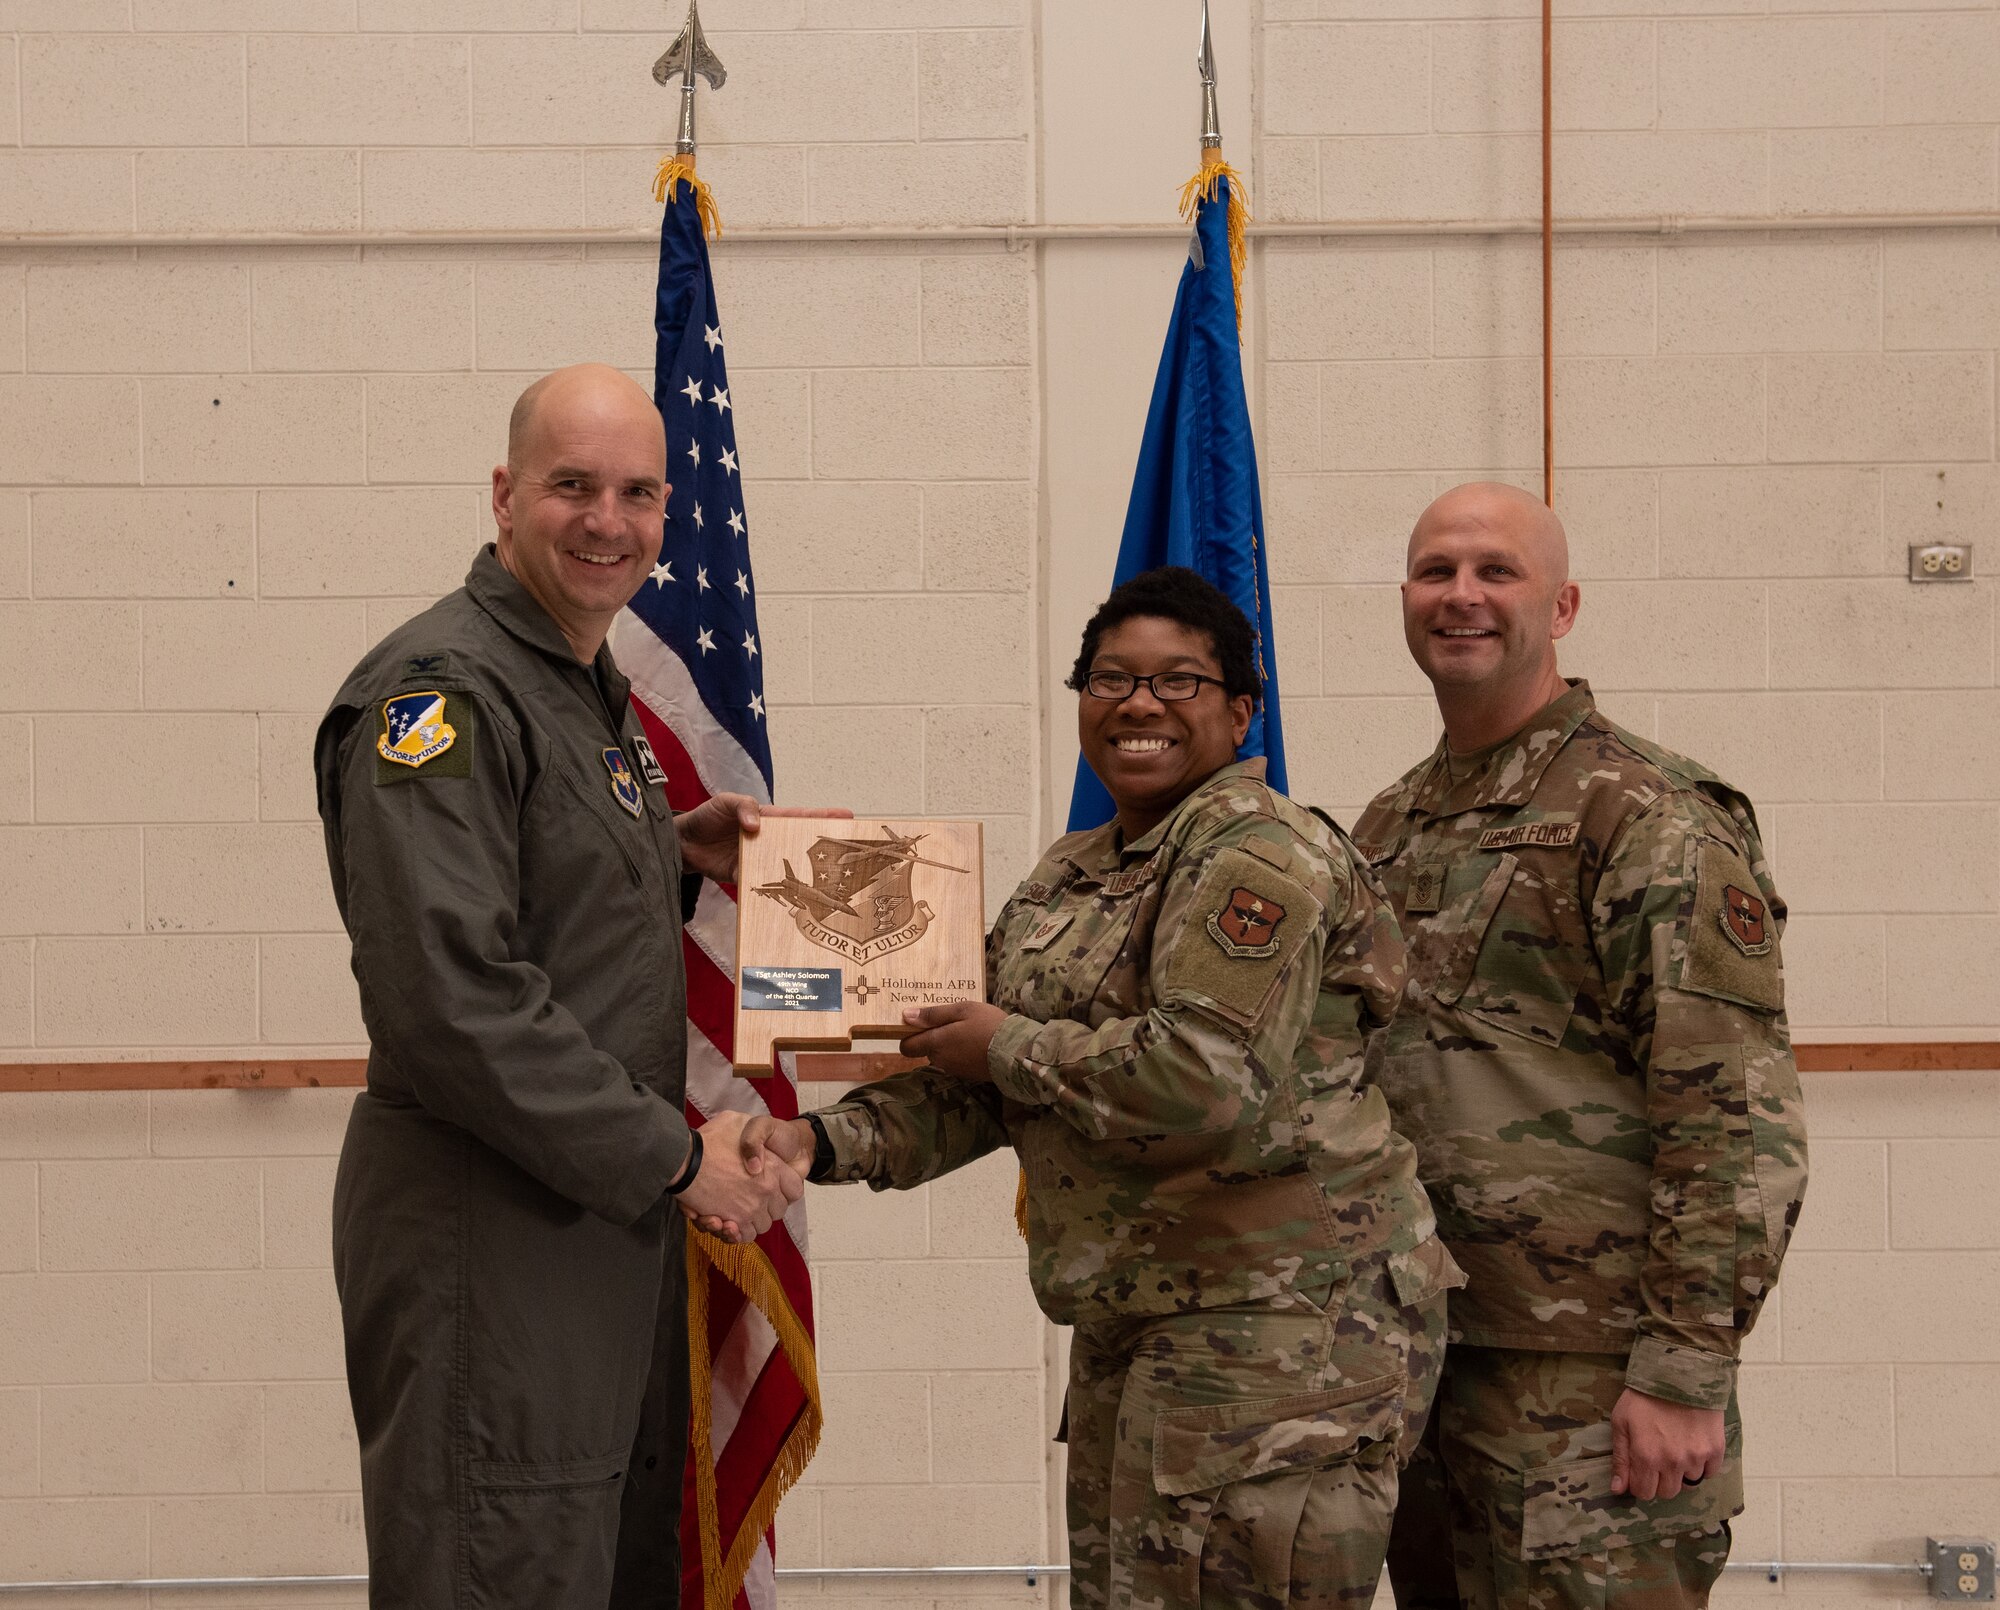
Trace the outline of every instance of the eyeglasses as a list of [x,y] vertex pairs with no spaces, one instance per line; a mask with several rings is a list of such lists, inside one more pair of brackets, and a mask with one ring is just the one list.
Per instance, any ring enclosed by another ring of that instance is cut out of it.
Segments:
[[1130,697],[1141,683],[1146,685],[1152,697],[1161,702],[1184,702],[1196,698],[1203,684],[1226,687],[1221,679],[1193,672],[1173,671],[1144,676],[1114,670],[1093,670],[1085,676],[1085,691],[1093,697],[1110,701],[1122,701]]

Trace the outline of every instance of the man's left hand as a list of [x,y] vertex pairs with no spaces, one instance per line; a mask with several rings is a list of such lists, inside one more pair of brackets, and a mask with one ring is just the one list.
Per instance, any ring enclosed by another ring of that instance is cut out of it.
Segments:
[[1613,1459],[1612,1492],[1643,1500],[1677,1497],[1684,1484],[1691,1485],[1721,1470],[1726,1458],[1725,1413],[1719,1409],[1702,1409],[1665,1400],[1626,1388],[1612,1411]]
[[675,818],[685,869],[725,884],[736,880],[739,834],[756,834],[764,816],[825,817],[849,819],[853,812],[844,808],[804,808],[763,805],[746,795],[722,792]]
[[934,1067],[959,1078],[977,1082],[990,1081],[987,1053],[991,1040],[1007,1014],[997,1007],[981,1002],[962,1002],[904,1011],[903,1018],[907,1030],[898,1047],[904,1056],[921,1058]]

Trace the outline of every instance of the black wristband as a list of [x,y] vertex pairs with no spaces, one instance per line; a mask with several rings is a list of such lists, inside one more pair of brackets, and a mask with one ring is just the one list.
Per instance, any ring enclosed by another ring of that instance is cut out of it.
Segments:
[[691,1147],[688,1161],[678,1179],[666,1187],[665,1194],[669,1197],[677,1197],[692,1185],[701,1168],[703,1157],[703,1141],[700,1129],[693,1129],[691,1133]]
[[812,1130],[815,1142],[812,1161],[806,1177],[809,1183],[821,1183],[833,1167],[836,1161],[833,1145],[823,1123],[815,1113],[807,1113],[802,1115]]

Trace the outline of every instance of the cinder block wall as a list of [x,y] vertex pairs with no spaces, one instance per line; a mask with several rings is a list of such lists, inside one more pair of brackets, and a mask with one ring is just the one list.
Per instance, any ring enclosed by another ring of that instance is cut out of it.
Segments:
[[[648,182],[674,109],[646,72],[672,30],[655,0],[0,0],[0,229],[68,241],[0,248],[0,1058],[36,1060],[354,1053],[360,1033],[313,819],[307,748],[317,711],[366,643],[457,581],[486,528],[483,487],[513,394],[539,370],[588,356],[649,368],[652,250],[561,237],[656,223]],[[1907,542],[1955,536],[2000,564],[1994,401],[2000,245],[1994,229],[1672,232],[1673,218],[1988,212],[2000,204],[2000,10],[1903,7],[1812,13],[1747,0],[1574,0],[1556,26],[1559,210],[1635,221],[1627,234],[1564,237],[1557,260],[1557,487],[1586,601],[1567,659],[1626,724],[1712,763],[1756,795],[1789,897],[1792,1014],[1805,1038],[1963,1038],[2000,1033],[2000,716],[1992,584],[1917,589],[1901,578]],[[781,797],[984,820],[996,901],[1061,823],[1075,751],[1061,676],[1105,583],[1182,244],[1133,240],[722,243],[716,257],[744,462]],[[362,1556],[327,1253],[327,1190],[347,1100],[336,1092],[0,1097],[0,1579],[353,1571]],[[1526,238],[1411,234],[1257,244],[1244,347],[1258,419],[1297,791],[1348,814],[1434,741],[1432,707],[1402,648],[1392,588],[1409,522],[1434,491],[1475,473],[1539,483],[1538,258]],[[1192,0],[710,0],[707,21],[731,82],[702,100],[703,162],[731,228],[1163,224],[1193,159]],[[1744,1377],[1753,1490],[1738,1557],[1909,1558],[1926,1530],[2000,1531],[2000,1073],[1814,1076],[1815,1184],[1797,1247]],[[1059,1556],[1059,1472],[1048,1451],[1062,1348],[1029,1303],[999,1160],[903,1199],[814,1196],[814,1238],[830,1436],[780,1523],[786,1564],[1029,1562]],[[1536,209],[1536,28],[1524,0],[1224,0],[1215,9],[1227,143],[1266,222],[1529,219]],[[1048,1589],[961,1581],[924,1590],[787,1586],[786,1601],[1047,1603]],[[1804,1578],[1732,1597],[1917,1599],[1908,1584]],[[537,244],[413,240],[426,231],[536,233]]]

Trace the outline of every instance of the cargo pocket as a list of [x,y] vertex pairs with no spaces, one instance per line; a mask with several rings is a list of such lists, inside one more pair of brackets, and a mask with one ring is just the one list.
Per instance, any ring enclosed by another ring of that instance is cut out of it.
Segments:
[[[1321,1393],[1159,1411],[1154,1426],[1153,1475],[1155,1490],[1173,1512],[1160,1534],[1174,1543],[1134,1564],[1134,1599],[1153,1597],[1175,1607],[1201,1605],[1204,1573],[1217,1584],[1284,1589],[1290,1579],[1292,1555],[1315,1472],[1343,1463],[1392,1458],[1399,1433],[1407,1376],[1400,1372]],[[1227,1532],[1218,1540],[1211,1527]]]
[[1672,1251],[1669,1305],[1674,1317],[1721,1328],[1733,1328],[1735,1299],[1737,1187],[1729,1181],[1654,1179],[1652,1186],[1654,1215],[1671,1225]]
[[625,1465],[624,1458],[599,1458],[530,1464],[478,1459],[467,1461],[464,1567],[467,1604],[477,1610],[544,1610],[567,1605],[603,1604],[608,1599],[613,1575]]
[[1675,1498],[1641,1501],[1612,1493],[1613,1456],[1608,1454],[1532,1468],[1523,1472],[1518,1557],[1525,1561],[1551,1561],[1603,1555],[1624,1548],[1651,1548],[1683,1535],[1715,1529],[1742,1510],[1742,1478],[1737,1446],[1732,1446],[1725,1467],[1698,1485],[1684,1488]]

